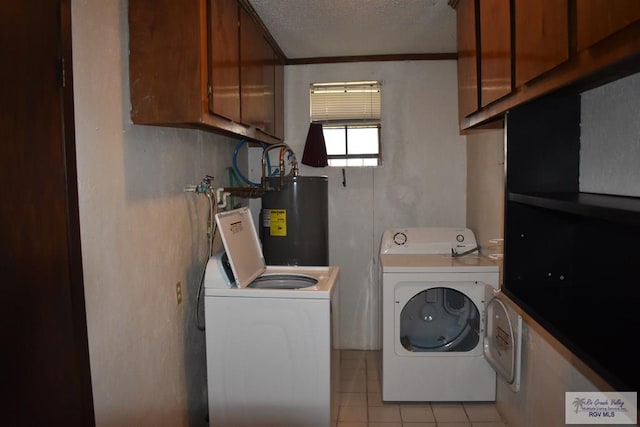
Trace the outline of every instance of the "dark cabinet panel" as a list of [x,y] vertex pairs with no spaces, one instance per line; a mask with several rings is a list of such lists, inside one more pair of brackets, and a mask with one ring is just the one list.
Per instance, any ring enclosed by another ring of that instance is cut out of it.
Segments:
[[631,301],[638,301],[636,241],[640,238],[640,198],[579,192],[580,156],[580,95],[562,95],[548,96],[515,108],[508,113],[505,121],[507,145],[506,173],[504,291],[541,325],[611,386],[620,390],[637,390],[640,385],[640,374],[635,359],[626,352],[612,351],[601,342],[624,342],[629,331],[640,330],[640,320]]
[[590,193],[570,192],[566,193],[558,192],[551,193],[509,193],[508,200],[531,206],[549,209],[554,211],[594,218],[598,218],[630,225],[640,226],[640,198]]
[[532,102],[512,110],[506,115],[508,148],[506,155],[507,169],[506,175],[507,191],[516,193],[567,192],[577,192],[579,187],[579,141],[580,99],[578,95],[554,96],[554,102]]

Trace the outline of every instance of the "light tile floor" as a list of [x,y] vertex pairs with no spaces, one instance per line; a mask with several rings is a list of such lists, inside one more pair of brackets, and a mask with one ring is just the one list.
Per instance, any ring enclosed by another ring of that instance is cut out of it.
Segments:
[[342,350],[341,355],[341,365],[340,369],[341,381],[338,398],[339,406],[337,414],[337,420],[333,420],[336,427],[506,427],[493,403],[471,403],[409,402],[403,403],[382,401],[381,396],[380,364],[381,360],[379,351],[360,351]]

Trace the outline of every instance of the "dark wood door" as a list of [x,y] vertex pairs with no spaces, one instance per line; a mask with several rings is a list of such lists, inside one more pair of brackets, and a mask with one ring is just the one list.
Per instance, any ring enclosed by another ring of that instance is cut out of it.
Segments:
[[512,72],[511,17],[510,2],[502,0],[485,0],[479,3],[480,29],[481,75],[481,107],[486,106],[492,102],[509,94],[512,89]]
[[212,0],[210,12],[210,78],[212,90],[210,96],[210,108],[211,112],[237,122],[241,122],[240,103],[240,62],[239,39],[239,7],[236,0]]
[[461,127],[465,117],[478,110],[479,106],[478,79],[478,58],[476,28],[476,0],[462,0],[456,6],[457,17],[458,81],[458,91],[459,113]]
[[264,72],[263,68],[264,64],[264,46],[263,35],[259,26],[253,20],[248,12],[244,8],[240,8],[240,50],[241,72],[241,109],[242,123],[249,125],[264,131],[266,121],[265,114],[265,89]]
[[2,298],[2,369],[3,407],[0,424],[11,426],[85,426],[94,424],[83,285],[79,231],[72,93],[70,0],[0,2],[0,39],[3,61],[0,73],[0,129],[2,136],[0,147],[0,185],[2,189],[0,203],[0,262]]
[[262,52],[263,56],[262,65],[264,88],[263,94],[264,98],[264,116],[265,120],[264,125],[264,132],[272,136],[276,136],[275,113],[276,106],[275,105],[276,79],[275,72],[276,54],[269,43],[263,35],[262,40]]
[[640,20],[640,1],[636,0],[576,0],[576,7],[577,52],[579,52],[593,45],[636,21]]
[[538,1],[522,0],[515,0],[515,26],[516,86],[519,87],[568,60],[569,56],[569,47],[568,12],[569,5],[566,0],[542,0]]
[[275,58],[274,75],[274,85],[275,83],[274,92],[274,101],[275,105],[274,118],[274,136],[280,140],[284,140],[284,64],[281,58],[277,57]]

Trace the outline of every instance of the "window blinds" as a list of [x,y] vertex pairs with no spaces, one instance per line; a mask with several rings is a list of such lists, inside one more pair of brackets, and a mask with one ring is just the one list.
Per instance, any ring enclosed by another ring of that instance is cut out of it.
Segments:
[[310,92],[311,121],[326,124],[380,124],[380,81],[363,81],[361,82],[323,83],[316,83],[311,85]]

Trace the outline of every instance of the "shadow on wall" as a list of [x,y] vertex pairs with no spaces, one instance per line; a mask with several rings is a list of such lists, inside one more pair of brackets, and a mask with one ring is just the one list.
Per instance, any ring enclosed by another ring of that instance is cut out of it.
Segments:
[[[201,132],[196,130],[152,127],[136,125],[132,125],[124,134],[124,183],[127,200],[133,201],[165,198],[169,196],[176,196],[184,192],[184,187],[196,179],[195,172],[198,168],[193,164],[195,157],[186,153],[201,153],[203,144]],[[212,144],[219,143],[213,140]]]
[[[209,239],[207,235],[209,207],[205,197],[196,193],[192,193],[188,203],[189,215],[189,225],[194,241],[190,258],[195,262],[187,267],[186,276],[187,283],[182,285],[183,298],[182,302],[183,324],[184,376],[186,382],[187,402],[189,425],[197,426],[206,424],[208,417],[208,397],[206,375],[206,353],[204,307],[204,291],[201,287],[203,274],[209,255]],[[221,244],[218,238],[212,250]],[[205,204],[207,209],[202,209]]]
[[[185,375],[189,424],[193,426],[204,425],[208,418],[208,404],[205,338],[204,325],[203,297],[204,291],[198,301],[197,296],[198,290],[196,286],[187,286],[183,300],[184,326],[183,345],[184,351]],[[188,284],[197,284],[201,278],[202,264],[196,264],[189,267],[187,274]],[[199,312],[198,318],[194,315]]]

